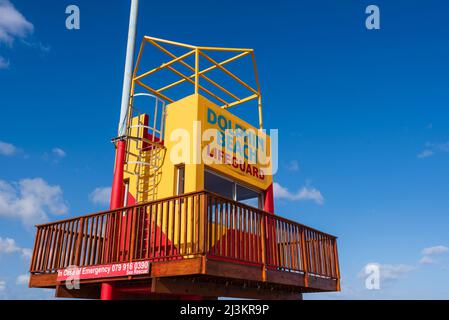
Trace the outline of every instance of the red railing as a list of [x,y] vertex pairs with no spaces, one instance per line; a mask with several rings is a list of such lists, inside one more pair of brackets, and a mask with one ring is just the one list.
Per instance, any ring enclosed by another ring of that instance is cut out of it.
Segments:
[[209,194],[207,203],[208,231],[207,252],[209,256],[248,264],[265,265],[269,268],[290,272],[300,272],[337,279],[339,275],[338,257],[335,237],[289,220],[214,194]]
[[271,269],[339,279],[339,271],[336,238],[292,221],[228,199],[206,191],[202,191],[123,208],[37,226],[37,232],[30,270],[31,273],[52,273],[72,265],[84,266],[143,260],[158,261],[184,259],[207,255],[209,259],[220,259],[242,264],[259,265]]

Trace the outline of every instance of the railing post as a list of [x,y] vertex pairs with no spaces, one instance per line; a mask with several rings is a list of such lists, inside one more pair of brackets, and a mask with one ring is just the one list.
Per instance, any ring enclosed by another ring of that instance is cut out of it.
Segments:
[[62,254],[61,249],[62,251],[62,238],[64,235],[63,229],[63,225],[59,224],[57,228],[57,236],[59,236],[57,244],[55,242],[56,248],[53,250],[56,250],[55,254],[53,258],[53,268],[57,270],[61,266],[59,265],[61,254]]
[[[134,256],[135,246],[135,239],[137,230],[136,229],[136,221],[138,214],[136,214],[137,208],[133,208],[131,211],[131,219],[130,236],[130,242],[129,257],[129,261],[132,262]],[[126,244],[126,240],[125,238],[125,242]],[[129,225],[125,226],[128,227],[128,226]]]
[[81,252],[82,243],[82,239],[84,227],[84,218],[80,218],[79,229],[78,233],[78,237],[76,246],[75,259],[74,265],[78,267],[80,262]]
[[203,254],[207,254],[207,244],[208,238],[207,240],[207,235],[208,227],[207,229],[208,223],[208,194],[204,192],[203,197],[202,212],[200,222],[200,243],[202,244],[201,253]]
[[301,238],[301,257],[302,265],[304,273],[304,285],[307,289],[308,285],[308,267],[307,256],[304,232],[304,228],[302,227],[300,228]]
[[41,233],[41,229],[42,228],[38,227],[33,248],[33,252],[31,260],[30,269],[30,273],[32,273],[35,271],[36,267],[36,263],[38,256],[39,251],[42,251],[37,246],[40,242]]
[[340,282],[340,273],[338,255],[337,244],[337,240],[335,237],[333,240],[334,262],[335,260],[335,270],[337,278],[337,291],[341,291]]
[[264,214],[263,214],[260,220],[260,224],[261,246],[262,269],[262,281],[266,282],[267,278],[266,258],[266,243],[267,239],[265,235],[265,227],[266,225],[265,220],[269,218]]
[[195,68],[194,73],[195,71],[194,84],[195,94],[198,94],[199,90],[199,73],[198,75],[199,69],[199,49],[195,49]]

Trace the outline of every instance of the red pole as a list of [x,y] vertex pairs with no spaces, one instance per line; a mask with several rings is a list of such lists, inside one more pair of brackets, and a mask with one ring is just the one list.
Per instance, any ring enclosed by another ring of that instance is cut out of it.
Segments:
[[113,294],[114,292],[112,283],[102,283],[101,286],[101,300],[113,300],[114,296]]
[[[110,209],[112,210],[123,207],[123,171],[125,158],[126,144],[125,140],[120,139],[117,143],[116,149],[116,153],[114,171],[110,203]],[[107,282],[101,284],[101,300],[112,300],[114,297],[114,291],[113,284]]]
[[117,141],[116,152],[116,157],[115,161],[113,181],[112,186],[110,204],[110,209],[112,210],[123,207],[123,193],[122,195],[123,189],[123,170],[125,158],[126,145],[126,141],[122,139]]
[[274,201],[273,184],[271,184],[266,190],[265,192],[264,211],[271,213],[274,213]]
[[[265,217],[265,239],[266,243],[265,247],[266,253],[266,261],[273,263],[273,257],[277,254],[271,250],[271,242],[275,240],[275,232],[276,234],[275,226],[273,222],[269,217]],[[274,197],[273,182],[265,191],[264,207],[264,211],[274,214]],[[274,239],[273,237],[274,234]]]

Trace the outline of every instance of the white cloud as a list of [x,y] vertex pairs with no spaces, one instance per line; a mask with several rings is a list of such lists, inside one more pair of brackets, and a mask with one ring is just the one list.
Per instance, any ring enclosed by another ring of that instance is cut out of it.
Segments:
[[32,249],[28,248],[23,248],[21,249],[22,257],[24,257],[26,259],[30,259],[32,255]]
[[310,200],[320,205],[324,203],[324,199],[320,191],[314,188],[304,187],[297,191],[292,193],[286,188],[275,182],[273,185],[274,189],[274,196],[279,199],[285,199],[295,201]]
[[376,265],[379,269],[380,281],[389,282],[397,280],[404,277],[407,274],[415,269],[413,266],[402,264],[385,264],[373,263],[369,263],[360,271],[359,276],[361,278],[366,278],[365,269],[369,266]]
[[16,183],[9,183],[0,179],[0,216],[21,219],[25,225],[30,226],[37,223],[41,223],[47,221],[50,214],[55,215],[59,215],[67,213],[68,209],[62,195],[62,189],[58,186],[51,186],[46,181],[41,178],[24,179]]
[[[0,45],[4,44],[7,46],[11,47],[16,39],[21,40],[21,43],[39,50],[44,53],[48,53],[51,47],[43,45],[41,42],[32,42],[26,41],[27,36],[31,35],[34,31],[34,27],[32,23],[27,20],[23,14],[16,9],[10,0],[0,0]],[[0,69],[8,69],[10,64],[8,60],[1,56],[0,57]]]
[[8,69],[10,65],[10,62],[4,58],[5,57],[0,56],[0,69]]
[[0,280],[0,291],[4,291],[6,288],[6,282],[4,280]]
[[437,245],[439,246],[428,247],[423,249],[421,253],[423,255],[419,262],[421,264],[436,264],[438,261],[433,257],[440,255],[444,253],[449,252],[449,248],[445,246],[441,245]]
[[420,259],[419,263],[422,264],[435,264],[436,262],[437,261],[432,258],[428,256],[424,256]]
[[425,248],[422,250],[422,254],[425,255],[439,255],[444,253],[449,252],[449,248],[445,246],[441,245],[437,245],[439,246],[436,246]]
[[418,158],[426,158],[434,155],[438,152],[447,153],[449,153],[449,142],[439,143],[433,143],[427,142],[425,146],[427,148],[418,154]]
[[24,40],[22,40],[22,43],[31,48],[37,49],[38,50],[42,53],[45,54],[49,53],[51,51],[51,47],[40,42],[31,42]]
[[426,158],[434,155],[435,153],[434,151],[430,150],[424,150],[416,156],[419,158]]
[[32,250],[28,248],[23,248],[17,245],[16,241],[14,239],[8,238],[4,238],[0,237],[0,255],[5,254],[9,254],[20,253],[23,258],[28,259],[31,257]]
[[111,187],[101,187],[97,188],[89,194],[89,199],[92,203],[100,205],[107,205],[110,203]]
[[[12,144],[8,143],[5,142],[0,140],[0,155],[11,156],[19,152],[19,149]],[[1,63],[1,58],[0,60],[0,65]]]
[[67,156],[67,153],[62,149],[58,147],[54,147],[50,152],[44,152],[42,156],[42,159],[46,161],[50,161],[54,163],[59,163],[59,161]]
[[9,0],[0,0],[0,41],[8,45],[12,45],[15,38],[24,38],[30,34],[34,32],[34,27],[14,6]]
[[290,171],[295,171],[293,172],[299,171],[299,162],[297,160],[293,160],[288,163],[287,168]]
[[449,142],[445,142],[445,143],[434,144],[435,147],[439,150],[443,152],[449,152]]
[[391,264],[382,264],[384,265],[380,265],[380,273],[381,281],[382,279],[386,281],[391,280],[396,280],[403,277],[406,274],[414,270],[414,267],[408,265],[402,264],[393,265]]
[[66,156],[66,153],[63,149],[59,148],[53,148],[52,151],[53,154],[58,157],[62,158]]
[[27,285],[29,282],[29,278],[30,278],[29,274],[21,274],[23,275],[19,275],[16,279],[16,284],[19,285]]

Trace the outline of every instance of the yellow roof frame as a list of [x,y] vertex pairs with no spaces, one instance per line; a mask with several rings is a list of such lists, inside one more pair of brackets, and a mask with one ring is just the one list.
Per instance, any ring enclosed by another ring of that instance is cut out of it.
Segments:
[[[192,84],[194,88],[194,93],[198,94],[200,90],[211,96],[222,103],[221,107],[227,109],[246,102],[257,99],[258,101],[259,126],[262,130],[263,125],[262,116],[262,103],[259,79],[255,57],[253,49],[241,48],[208,47],[191,45],[147,36],[144,36],[138,55],[133,75],[132,92],[134,92],[135,86],[139,85],[151,93],[168,102],[174,102],[174,98],[163,92],[185,82]],[[143,51],[146,44],[150,44],[168,55],[172,60],[163,63],[159,66],[155,68],[138,75],[137,74],[141,60]],[[252,61],[256,86],[255,88],[235,75],[224,66],[229,63],[249,55]],[[207,78],[206,73],[216,69],[220,70],[246,89],[248,91],[248,95],[244,97],[239,97],[208,77]],[[150,75],[164,69],[169,70],[181,78],[180,79],[165,86],[157,89],[143,83],[142,79]],[[212,51],[221,52],[234,52],[236,55],[220,62],[215,61],[207,53]],[[171,45],[191,50],[186,53],[181,55],[177,55],[167,49],[165,45]],[[186,75],[173,67],[177,62],[192,71],[192,75]],[[207,59],[212,65],[200,71],[200,58]],[[213,89],[208,89],[200,84],[200,78],[205,80],[211,85]],[[184,60],[189,56],[194,56],[194,66]],[[216,92],[225,93],[230,99],[226,100],[220,96]]]

